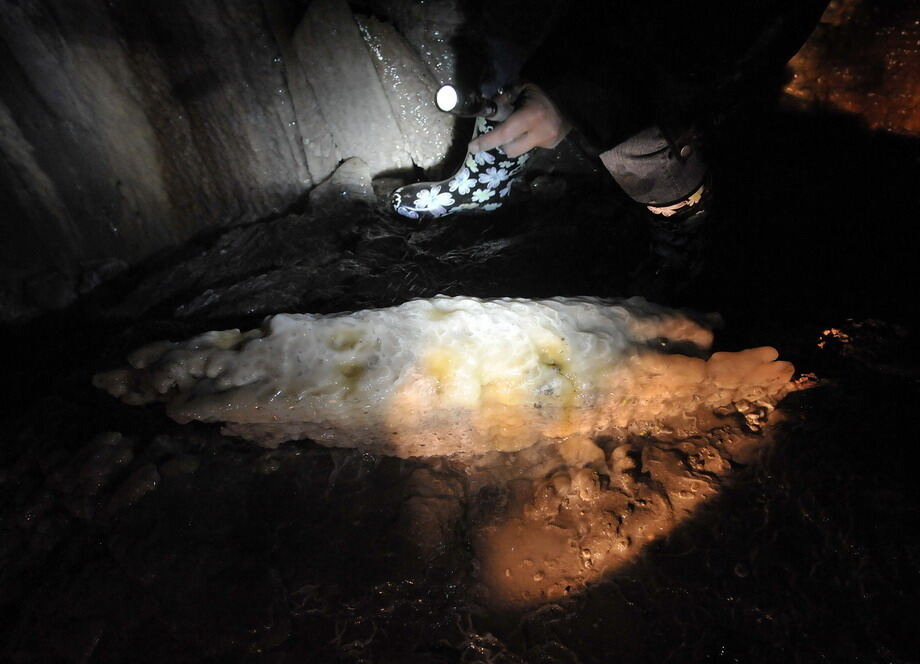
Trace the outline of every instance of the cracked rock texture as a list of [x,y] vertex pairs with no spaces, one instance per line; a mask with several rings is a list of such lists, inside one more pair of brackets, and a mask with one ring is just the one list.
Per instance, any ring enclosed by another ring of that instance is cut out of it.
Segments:
[[[117,3],[89,0],[63,3],[40,1],[6,4],[0,8],[0,158],[0,195],[4,203],[4,241],[0,254],[0,319],[22,319],[50,309],[62,309],[113,274],[99,265],[134,266],[157,252],[218,228],[249,223],[305,204],[307,191],[327,178],[343,160],[357,156],[369,166],[371,177],[436,167],[443,161],[453,139],[453,119],[437,112],[432,101],[437,82],[426,61],[390,24],[364,16],[357,22],[346,0],[321,0],[304,6],[282,0],[206,1],[192,5]],[[443,58],[452,46],[438,37]],[[403,17],[401,24],[407,28],[414,19]]]
[[360,156],[368,165],[372,174],[393,169],[409,169],[412,161],[369,51],[346,0],[318,0],[310,5],[294,36],[294,41],[299,59],[340,152],[344,156]]

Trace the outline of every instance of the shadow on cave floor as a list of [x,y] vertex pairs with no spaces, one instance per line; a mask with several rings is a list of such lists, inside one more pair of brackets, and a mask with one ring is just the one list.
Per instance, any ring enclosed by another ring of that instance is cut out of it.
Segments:
[[[644,252],[644,231],[613,186],[591,173],[542,181],[567,190],[560,199],[531,200],[503,213],[413,227],[371,209],[327,219],[302,215],[236,229],[141,267],[72,311],[3,331],[8,383],[17,387],[4,404],[8,432],[0,456],[0,493],[4,517],[0,550],[0,656],[15,661],[372,661],[377,662],[920,661],[913,616],[919,591],[920,547],[910,411],[917,402],[920,363],[916,349],[916,248],[906,240],[920,208],[920,143],[914,139],[865,132],[849,117],[790,114],[766,110],[734,120],[711,148],[723,209],[708,275],[679,304],[723,313],[727,324],[716,340],[728,349],[773,344],[802,371],[815,371],[826,384],[786,400],[791,420],[762,462],[749,468],[713,503],[612,580],[560,604],[520,616],[501,616],[469,602],[470,555],[461,532],[438,557],[416,565],[398,524],[406,479],[425,464],[294,443],[273,454],[218,435],[212,426],[173,424],[158,408],[127,409],[90,387],[89,377],[143,342],[229,326],[253,327],[268,312],[326,312],[388,305],[438,293],[484,296],[622,295],[627,274]],[[106,431],[123,432],[98,465],[72,461],[94,436]],[[464,511],[463,487],[452,487],[443,509]],[[844,331],[845,337],[820,337],[830,327]],[[76,478],[61,469],[85,468]]]

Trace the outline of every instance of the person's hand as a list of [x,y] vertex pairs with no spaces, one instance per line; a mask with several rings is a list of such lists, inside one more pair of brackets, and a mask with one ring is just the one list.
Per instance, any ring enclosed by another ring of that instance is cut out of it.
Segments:
[[523,104],[491,132],[480,135],[469,144],[470,153],[475,153],[492,149],[501,146],[507,156],[513,158],[521,155],[535,147],[554,148],[564,139],[571,127],[561,114],[555,105],[540,88],[532,84],[525,84],[522,95]]

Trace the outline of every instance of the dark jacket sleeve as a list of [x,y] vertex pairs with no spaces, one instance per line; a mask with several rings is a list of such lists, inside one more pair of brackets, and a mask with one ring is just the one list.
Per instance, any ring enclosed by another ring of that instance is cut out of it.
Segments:
[[770,68],[781,68],[807,38],[828,0],[763,0],[744,2],[733,0],[611,0],[605,3],[556,2],[547,31],[522,70],[522,77],[542,87],[571,122],[597,150],[608,149],[643,128],[657,124],[669,132],[680,132],[701,117],[734,101],[748,84]]
[[540,86],[557,105],[565,116],[597,150],[609,148],[653,122],[654,108],[653,85],[645,55],[637,42],[638,33],[629,18],[614,2],[600,9],[595,3],[582,3],[596,8],[577,7],[579,3],[571,2],[572,7],[560,13],[546,36],[522,71],[522,78]]

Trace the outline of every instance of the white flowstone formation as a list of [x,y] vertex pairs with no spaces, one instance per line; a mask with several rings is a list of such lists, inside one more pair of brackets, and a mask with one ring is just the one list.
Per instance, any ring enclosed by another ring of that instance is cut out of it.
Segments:
[[272,447],[286,440],[309,438],[323,445],[361,448],[398,457],[477,454],[524,449],[540,442],[650,431],[693,432],[701,415],[767,413],[789,389],[793,368],[770,347],[713,355],[706,360],[667,351],[694,349],[705,355],[713,341],[711,332],[678,312],[635,298],[621,301],[581,298],[479,300],[475,298],[438,296],[390,308],[331,315],[280,314],[266,319],[261,329],[242,333],[238,330],[209,332],[184,342],[159,342],[140,349],[129,356],[130,367],[96,375],[94,383],[130,405],[165,400],[168,414],[178,421],[225,422],[224,431]]

